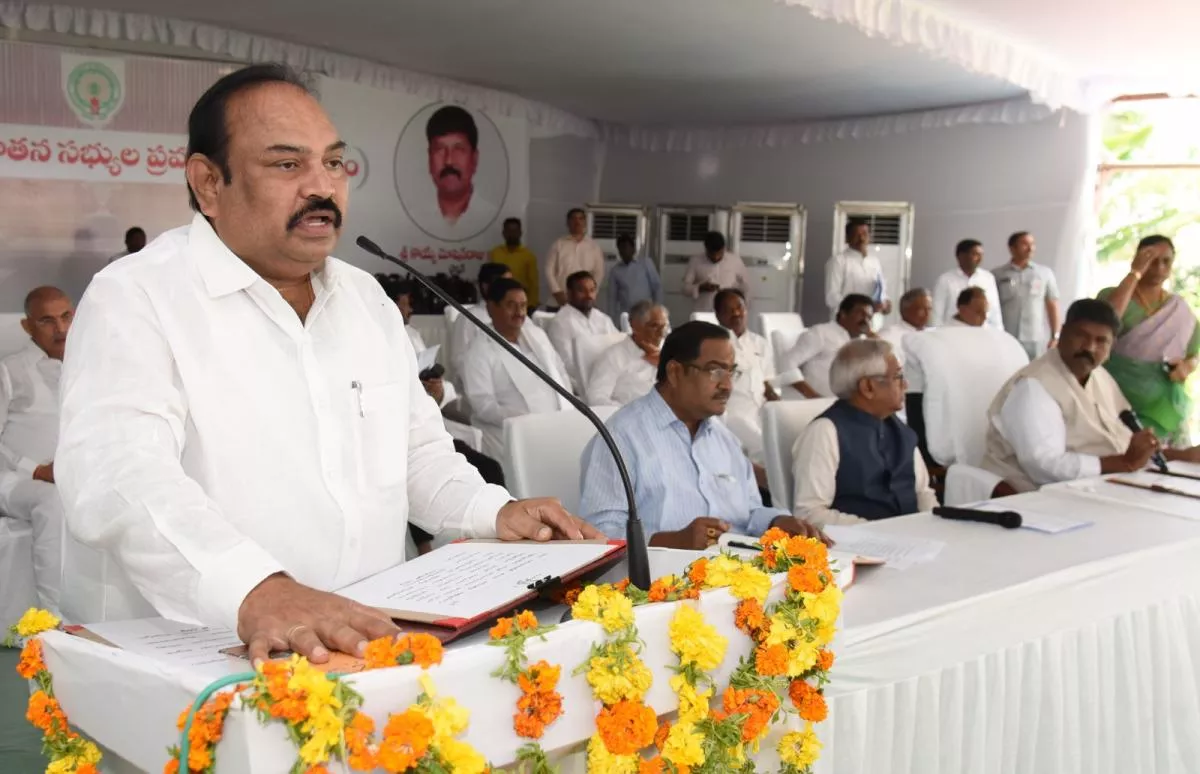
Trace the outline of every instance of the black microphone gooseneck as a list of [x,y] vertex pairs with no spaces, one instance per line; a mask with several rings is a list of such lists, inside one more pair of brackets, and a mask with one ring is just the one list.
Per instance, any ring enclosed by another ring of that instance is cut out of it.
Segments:
[[1011,511],[994,512],[967,508],[944,506],[938,506],[931,509],[934,514],[943,518],[960,521],[969,521],[996,525],[1009,529],[1015,529],[1022,526],[1022,517],[1018,513]]
[[[1118,414],[1122,423],[1135,434],[1141,431],[1143,427],[1136,415],[1133,411],[1127,409]],[[1169,472],[1168,464],[1161,450],[1154,452],[1151,458],[1154,464],[1161,472],[1165,473]]]
[[651,584],[647,546],[642,523],[638,515],[632,483],[625,462],[606,426],[587,404],[576,397],[507,341],[492,327],[482,322],[460,303],[418,271],[403,261],[387,253],[365,236],[359,236],[355,242],[359,247],[380,258],[400,266],[405,273],[438,298],[455,309],[567,401],[593,424],[614,458],[627,500],[628,513],[626,536],[630,582],[639,589],[648,590]]

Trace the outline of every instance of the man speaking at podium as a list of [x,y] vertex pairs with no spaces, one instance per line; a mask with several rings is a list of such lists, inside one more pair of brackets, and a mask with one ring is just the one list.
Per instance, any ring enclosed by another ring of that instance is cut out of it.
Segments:
[[61,435],[55,470],[73,535],[117,563],[141,595],[164,617],[234,627],[256,661],[275,649],[291,649],[322,663],[332,650],[360,655],[366,641],[397,631],[387,616],[329,592],[402,562],[408,519],[428,531],[507,539],[601,537],[551,499],[516,501],[501,487],[487,485],[454,449],[437,407],[418,382],[415,358],[399,312],[372,276],[331,257],[348,203],[342,141],[315,97],[297,76],[281,66],[258,65],[225,76],[200,98],[190,115],[186,177],[195,217],[190,225],[166,233],[138,254],[97,274],[80,305],[63,373]]

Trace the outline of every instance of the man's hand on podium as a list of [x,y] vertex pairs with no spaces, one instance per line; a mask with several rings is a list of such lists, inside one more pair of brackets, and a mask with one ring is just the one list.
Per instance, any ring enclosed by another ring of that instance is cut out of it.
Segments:
[[268,659],[271,652],[290,650],[300,654],[313,663],[323,663],[329,660],[331,650],[361,657],[368,641],[387,636],[394,636],[400,631],[386,614],[334,594],[306,587],[284,574],[276,574],[265,579],[248,594],[241,604],[238,617],[238,635],[248,646],[248,656],[255,666]]
[[529,539],[543,541],[554,539],[578,540],[583,539],[605,539],[605,535],[584,520],[567,512],[556,498],[536,498],[510,502],[501,508],[497,515],[496,528],[498,537],[502,540],[518,540]]

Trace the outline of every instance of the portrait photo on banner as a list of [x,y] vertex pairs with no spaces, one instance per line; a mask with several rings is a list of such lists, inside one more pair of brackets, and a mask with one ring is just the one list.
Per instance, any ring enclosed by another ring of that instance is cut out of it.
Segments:
[[431,239],[451,243],[465,242],[481,235],[495,225],[509,195],[511,162],[508,148],[498,127],[485,113],[455,104],[440,102],[426,105],[413,115],[400,132],[394,158],[394,175],[397,195],[404,210],[415,226]]

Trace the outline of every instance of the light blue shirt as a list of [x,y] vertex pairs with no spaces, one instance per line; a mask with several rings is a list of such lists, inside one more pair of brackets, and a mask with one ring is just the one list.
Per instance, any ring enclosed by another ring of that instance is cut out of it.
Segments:
[[615,317],[628,310],[639,301],[650,299],[656,303],[662,303],[662,290],[659,275],[650,259],[644,256],[635,258],[628,264],[619,259],[608,274],[608,300],[606,310]]
[[[649,393],[619,410],[606,423],[629,469],[639,513],[648,539],[655,533],[681,530],[698,517],[707,516],[728,521],[734,532],[756,536],[764,532],[775,518],[789,514],[776,508],[764,508],[751,465],[735,436],[715,417],[702,422],[694,438],[654,388]],[[586,447],[581,458],[581,516],[610,537],[624,538],[628,513],[626,499],[616,465],[602,439],[597,436]]]

